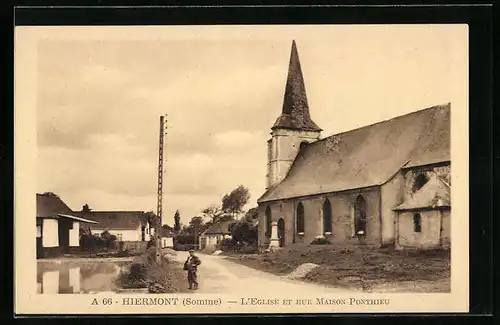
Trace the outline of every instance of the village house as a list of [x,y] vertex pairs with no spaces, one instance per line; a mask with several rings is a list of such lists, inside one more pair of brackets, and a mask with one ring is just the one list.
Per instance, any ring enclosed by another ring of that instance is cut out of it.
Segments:
[[165,227],[162,227],[161,230],[161,247],[164,248],[172,248],[174,247],[173,243],[174,231]]
[[223,220],[216,223],[212,225],[200,235],[199,239],[200,249],[209,249],[214,248],[224,239],[228,239],[232,238],[231,235],[230,226],[236,222],[235,220],[232,219],[228,220]]
[[100,235],[104,232],[107,232],[112,235],[116,236],[118,242],[148,242],[151,238],[151,228],[149,223],[147,214],[142,211],[94,211],[89,209],[88,205],[84,205],[81,211],[75,213],[89,220],[97,221],[95,224],[89,224],[88,227],[93,235]]
[[79,238],[80,227],[87,225],[95,225],[96,221],[91,220],[80,217],[74,214],[72,210],[64,203],[60,197],[52,193],[46,193],[44,194],[36,194],[36,226],[37,230],[36,241],[36,258],[53,257],[79,250],[80,243]]
[[451,201],[450,119],[451,104],[439,105],[321,139],[322,130],[311,118],[296,44],[293,41],[282,111],[271,129],[271,138],[268,142],[267,185],[265,193],[258,199],[259,219],[259,246],[284,246],[294,243],[309,243],[318,238],[327,238],[329,242],[341,244],[363,244],[379,246],[414,247],[421,248],[448,247],[450,243]]

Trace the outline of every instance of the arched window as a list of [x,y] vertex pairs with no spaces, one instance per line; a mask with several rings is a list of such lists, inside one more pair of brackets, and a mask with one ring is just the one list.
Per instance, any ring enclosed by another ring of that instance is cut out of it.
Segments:
[[418,213],[416,213],[413,217],[413,224],[414,232],[420,233],[421,231],[421,215]]
[[362,195],[358,195],[356,199],[355,208],[355,234],[358,235],[365,235],[366,233],[366,203]]
[[323,205],[323,229],[325,233],[332,233],[332,209],[330,201],[326,199]]
[[267,206],[265,213],[265,231],[267,237],[268,235],[268,238],[271,234],[272,221],[271,210],[269,206]]
[[296,220],[297,226],[296,224],[297,232],[298,233],[304,233],[305,231],[305,218],[304,207],[302,203],[300,202],[297,207],[297,212],[296,210],[297,217],[296,215]]
[[412,192],[414,192],[414,193],[422,188],[428,181],[428,179],[426,175],[424,174],[419,174],[415,179],[414,184],[413,182]]

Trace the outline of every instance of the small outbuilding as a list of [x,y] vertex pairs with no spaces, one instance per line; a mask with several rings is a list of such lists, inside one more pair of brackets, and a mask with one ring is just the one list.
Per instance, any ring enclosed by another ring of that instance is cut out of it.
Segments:
[[231,225],[235,223],[235,220],[231,219],[231,220],[220,221],[211,226],[201,234],[199,239],[200,249],[214,248],[224,239],[228,239],[232,238],[230,229]]

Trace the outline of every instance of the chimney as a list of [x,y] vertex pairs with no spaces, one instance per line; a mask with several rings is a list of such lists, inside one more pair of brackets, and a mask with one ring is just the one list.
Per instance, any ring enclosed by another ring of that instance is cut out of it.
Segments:
[[84,206],[83,204],[82,211],[82,212],[87,213],[91,211],[91,210],[88,205],[89,204],[85,204]]

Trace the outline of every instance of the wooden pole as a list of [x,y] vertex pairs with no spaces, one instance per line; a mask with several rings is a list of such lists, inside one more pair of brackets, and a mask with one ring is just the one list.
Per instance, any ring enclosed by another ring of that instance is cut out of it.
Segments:
[[155,231],[156,239],[156,262],[161,265],[161,237],[162,215],[162,203],[163,191],[162,193],[163,185],[163,157],[164,135],[164,116],[160,116],[159,147],[159,152],[158,175],[157,208],[157,219]]

